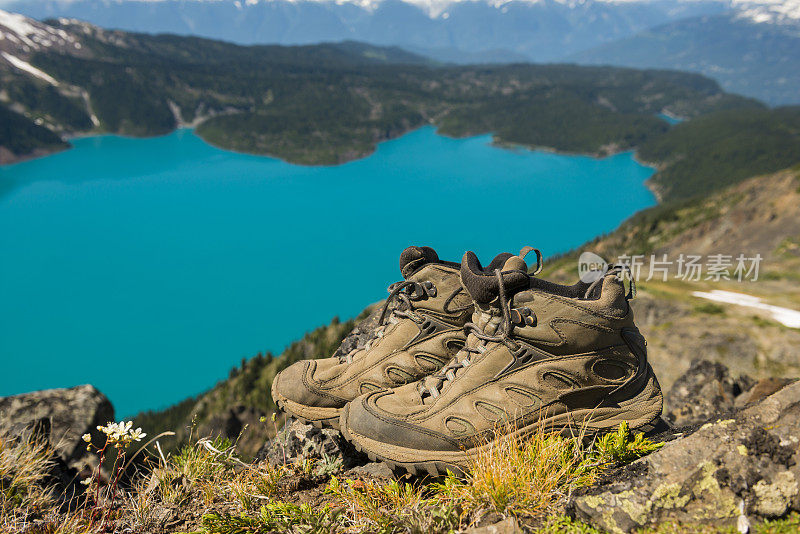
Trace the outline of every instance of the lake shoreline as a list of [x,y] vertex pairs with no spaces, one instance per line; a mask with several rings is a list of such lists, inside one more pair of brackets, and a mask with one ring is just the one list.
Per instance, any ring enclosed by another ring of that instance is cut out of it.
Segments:
[[[441,133],[441,128],[433,123],[426,124],[402,131],[398,134],[375,141],[371,150],[352,155],[348,155],[341,161],[335,164],[298,162],[270,152],[251,152],[232,149],[215,143],[202,136],[198,129],[199,124],[191,125],[182,123],[167,133],[148,136],[129,135],[117,133],[108,133],[92,131],[88,132],[71,133],[62,137],[68,146],[60,149],[46,150],[39,154],[32,153],[24,156],[16,156],[16,160],[6,163],[0,163],[0,168],[31,160],[38,159],[65,151],[74,149],[71,140],[93,137],[111,136],[127,139],[151,139],[169,136],[182,130],[192,132],[210,146],[230,153],[274,159],[288,164],[311,168],[318,168],[343,165],[368,158],[374,154],[380,144],[400,138],[408,134],[427,127],[433,127],[437,135],[451,139],[467,139],[488,135],[492,136],[492,146],[507,150],[524,150],[570,156],[588,157],[599,160],[625,153],[633,153],[633,158],[642,165],[653,168],[658,173],[659,164],[640,160],[637,155],[637,146],[624,150],[613,146],[607,151],[585,152],[573,152],[542,145],[527,145],[505,141],[498,138],[491,132],[476,133],[472,132],[462,136],[457,136]],[[646,184],[656,197],[658,202],[662,202],[661,196],[651,184]]]

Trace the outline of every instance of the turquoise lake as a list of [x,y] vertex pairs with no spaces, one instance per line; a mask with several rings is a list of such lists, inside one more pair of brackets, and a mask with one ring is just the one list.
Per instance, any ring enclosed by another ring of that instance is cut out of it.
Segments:
[[120,416],[167,405],[207,389],[243,359],[265,350],[278,354],[289,342],[336,316],[349,318],[385,295],[385,287],[398,278],[397,257],[409,244],[432,245],[443,259],[458,261],[466,249],[474,250],[485,263],[501,251],[515,252],[529,243],[548,255],[567,250],[612,229],[633,213],[656,202],[643,183],[654,172],[624,153],[603,159],[492,147],[490,135],[457,140],[441,137],[429,126],[380,145],[373,156],[333,167],[299,167],[272,158],[238,154],[211,147],[187,129],[159,138],[139,139],[105,136],[77,139],[72,150],[0,169],[0,396],[38,389],[92,383],[109,396]]

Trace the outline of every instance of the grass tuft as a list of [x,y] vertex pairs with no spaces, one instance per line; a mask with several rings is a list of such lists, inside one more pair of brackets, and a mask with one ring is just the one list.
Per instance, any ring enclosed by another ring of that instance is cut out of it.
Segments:
[[300,505],[278,502],[262,506],[259,515],[250,517],[246,514],[212,513],[205,515],[202,522],[205,532],[217,534],[268,534],[278,532],[294,532],[306,534],[325,534],[339,531],[339,513],[326,506],[316,510],[306,503]]
[[36,439],[29,434],[13,437],[0,433],[0,531],[4,534],[22,533],[49,534],[74,534],[92,532],[87,528],[88,524],[83,515],[75,513],[63,514],[58,511],[63,501],[51,485],[51,470],[54,465],[54,452],[48,443]]
[[603,464],[622,464],[631,462],[661,448],[664,443],[655,443],[645,437],[640,433],[633,435],[626,421],[622,421],[617,431],[606,434],[597,439],[594,445],[595,450],[593,456]]
[[51,507],[54,501],[53,497],[43,486],[52,463],[52,451],[46,443],[38,442],[26,436],[16,439],[2,435],[0,439],[0,510],[3,520],[14,516],[19,510],[36,511],[44,511]]
[[600,465],[595,457],[582,447],[580,440],[546,432],[537,432],[526,439],[521,438],[518,433],[510,432],[483,447],[469,460],[468,475],[463,480],[450,474],[438,488],[440,498],[461,507],[465,516],[471,521],[486,513],[524,517],[543,517],[557,510],[574,488],[585,486],[594,481]]

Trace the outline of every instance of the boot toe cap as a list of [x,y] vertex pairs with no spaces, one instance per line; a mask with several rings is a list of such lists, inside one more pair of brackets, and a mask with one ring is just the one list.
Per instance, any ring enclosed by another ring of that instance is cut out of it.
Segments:
[[345,423],[348,432],[352,435],[361,436],[380,443],[384,446],[393,446],[405,449],[452,451],[459,450],[458,443],[446,437],[439,433],[414,423],[402,416],[398,416],[376,406],[375,401],[383,395],[391,394],[391,391],[382,391],[361,396],[350,403]]
[[274,379],[272,388],[273,400],[277,403],[283,400],[287,400],[307,406],[330,407],[341,407],[345,402],[316,387],[313,378],[316,362],[312,360],[305,360],[294,363],[276,375]]

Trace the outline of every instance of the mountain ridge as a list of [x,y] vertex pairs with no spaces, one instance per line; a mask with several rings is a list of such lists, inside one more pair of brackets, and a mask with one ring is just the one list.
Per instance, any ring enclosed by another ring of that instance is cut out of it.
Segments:
[[773,106],[800,103],[800,50],[800,27],[796,24],[776,24],[756,23],[738,14],[719,14],[721,15],[688,18],[647,29],[633,36],[602,45],[570,56],[565,59],[581,64],[625,66],[635,68],[666,68],[701,73],[718,81],[728,91],[757,98]]
[[156,2],[106,2],[100,4],[86,0],[28,0],[20,2],[4,2],[0,7],[36,18],[67,17],[82,19],[101,26],[139,32],[190,34],[248,44],[265,43],[302,44],[351,39],[382,45],[417,46],[421,48],[453,47],[468,52],[505,48],[539,61],[555,60],[567,53],[626,36],[651,26],[686,16],[714,13],[731,8],[728,2],[690,1],[677,4],[666,2],[564,2],[553,0],[498,2],[490,1],[421,2],[397,0],[383,0],[376,2],[345,2],[306,0],[183,2],[179,0],[163,0]]
[[[63,137],[76,133],[112,133],[141,136],[164,134],[181,125],[194,124],[202,138],[222,148],[273,156],[300,164],[337,164],[370,154],[378,143],[423,125],[435,124],[444,135],[461,136],[492,132],[497,142],[569,152],[603,155],[644,147],[671,130],[656,114],[664,112],[687,118],[733,109],[764,109],[759,102],[724,93],[715,82],[699,75],[668,71],[530,64],[458,66],[439,65],[399,49],[347,43],[286,47],[278,45],[244,46],[194,37],[138,34],[102,29],[83,22],[64,20],[49,25],[18,17],[0,29],[6,37],[0,41],[0,78],[4,83],[0,105],[32,122],[31,131],[41,126]],[[27,150],[17,149],[18,157],[38,149],[43,142],[30,135]],[[729,120],[721,125],[723,133],[732,127]],[[692,130],[691,122],[675,131]]]
[[[353,0],[215,0],[211,2],[176,0],[123,0],[100,2],[92,0],[5,0],[0,6],[40,19],[64,17],[89,21],[100,26],[134,32],[192,35],[244,44],[273,44],[296,45],[354,40],[380,46],[399,46],[439,61],[459,63],[570,62],[653,68],[672,68],[701,72],[721,82],[727,90],[758,98],[774,105],[800,103],[794,72],[800,70],[797,40],[800,27],[800,2],[764,0],[688,0],[677,2],[662,0],[592,0],[584,1],[540,0]],[[663,40],[669,40],[669,51],[659,51]]]

